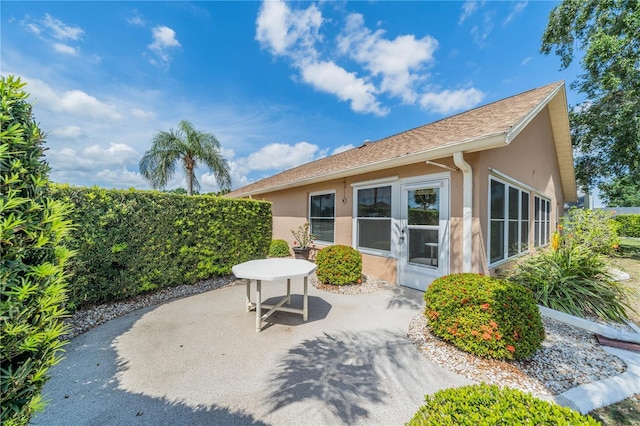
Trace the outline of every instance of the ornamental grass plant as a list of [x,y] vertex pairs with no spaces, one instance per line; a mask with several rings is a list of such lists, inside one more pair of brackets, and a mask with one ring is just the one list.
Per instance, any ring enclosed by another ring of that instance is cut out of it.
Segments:
[[599,253],[603,246],[598,249],[594,248],[591,237],[584,244],[571,233],[564,233],[561,226],[553,235],[550,247],[539,250],[522,259],[510,275],[509,279],[532,290],[537,304],[580,317],[596,316],[602,319],[621,323],[628,318],[624,308],[629,308],[625,287],[612,279],[606,263]]

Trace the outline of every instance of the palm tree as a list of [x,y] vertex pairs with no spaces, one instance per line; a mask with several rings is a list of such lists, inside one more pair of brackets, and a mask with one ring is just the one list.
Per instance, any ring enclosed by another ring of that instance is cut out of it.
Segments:
[[162,131],[153,136],[151,149],[146,152],[140,161],[139,166],[140,171],[144,178],[148,180],[153,187],[157,189],[163,188],[174,175],[177,161],[181,162],[186,175],[187,191],[188,195],[192,195],[193,190],[198,190],[200,185],[194,173],[196,167],[200,161],[208,166],[213,173],[218,186],[222,189],[228,189],[231,185],[231,180],[228,163],[220,153],[220,144],[214,134],[197,131],[189,121],[183,119],[179,124],[179,130],[170,129],[169,132]]

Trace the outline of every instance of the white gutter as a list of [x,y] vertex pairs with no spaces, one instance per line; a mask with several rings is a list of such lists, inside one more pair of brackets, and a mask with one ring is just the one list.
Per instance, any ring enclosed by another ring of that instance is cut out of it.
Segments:
[[463,262],[463,272],[471,272],[472,268],[472,230],[473,220],[472,216],[473,196],[473,175],[471,166],[464,160],[464,154],[460,151],[453,153],[453,159],[455,164],[463,173],[463,248],[462,252]]

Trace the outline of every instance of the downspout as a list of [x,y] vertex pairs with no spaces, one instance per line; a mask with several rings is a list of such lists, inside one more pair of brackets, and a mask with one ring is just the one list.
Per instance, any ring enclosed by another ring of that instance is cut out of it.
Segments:
[[471,272],[472,268],[472,229],[473,219],[472,215],[473,199],[473,179],[472,168],[464,159],[464,154],[461,152],[455,152],[453,155],[454,164],[463,172],[463,248],[462,252],[463,258],[463,272]]

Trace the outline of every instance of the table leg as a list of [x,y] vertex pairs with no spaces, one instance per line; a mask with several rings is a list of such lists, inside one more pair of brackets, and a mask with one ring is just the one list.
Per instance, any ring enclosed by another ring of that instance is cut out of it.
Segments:
[[308,319],[308,293],[307,289],[308,283],[308,276],[305,276],[304,278],[303,309],[303,321],[307,321]]
[[289,277],[287,280],[287,304],[290,304],[290,302],[291,296],[290,298],[291,290],[290,291],[291,284],[291,280]]
[[251,284],[251,280],[247,280],[246,285],[246,312],[250,312],[251,308],[250,292]]
[[256,332],[260,332],[261,330],[262,315],[261,310],[261,280],[256,280],[257,287],[256,298]]

